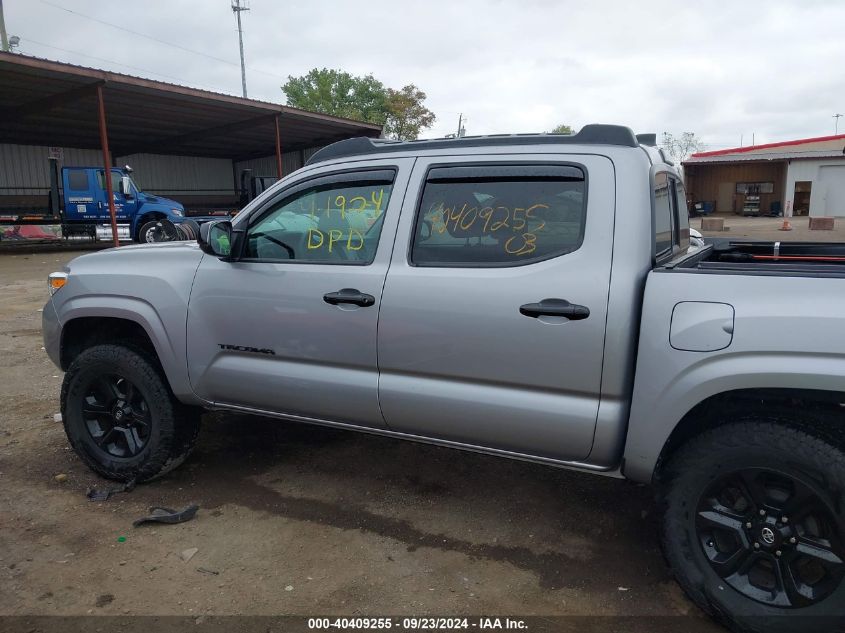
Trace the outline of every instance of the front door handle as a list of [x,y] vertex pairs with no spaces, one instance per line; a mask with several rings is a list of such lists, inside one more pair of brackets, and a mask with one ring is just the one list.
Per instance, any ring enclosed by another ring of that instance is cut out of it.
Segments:
[[536,303],[523,304],[519,309],[520,313],[528,317],[537,318],[541,316],[556,316],[565,317],[571,320],[579,320],[586,319],[590,314],[590,310],[585,306],[570,303],[569,301],[553,298],[548,298]]
[[325,302],[332,305],[345,304],[352,304],[364,307],[368,307],[374,305],[375,301],[375,297],[369,294],[363,293],[356,289],[350,288],[344,288],[342,290],[325,294],[323,298]]

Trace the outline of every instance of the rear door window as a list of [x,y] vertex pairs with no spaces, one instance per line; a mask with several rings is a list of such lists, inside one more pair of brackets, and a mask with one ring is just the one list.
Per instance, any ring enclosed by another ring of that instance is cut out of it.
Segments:
[[583,243],[586,209],[586,176],[583,168],[567,165],[486,165],[482,166],[434,167],[428,173],[417,214],[410,260],[416,266],[462,267],[517,266],[555,257],[576,251]]

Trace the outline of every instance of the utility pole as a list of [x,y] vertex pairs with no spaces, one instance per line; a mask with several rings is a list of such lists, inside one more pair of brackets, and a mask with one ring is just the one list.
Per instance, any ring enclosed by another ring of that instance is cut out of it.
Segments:
[[0,0],[0,39],[2,39],[2,51],[7,52],[9,51],[9,44],[5,24],[2,2],[2,0]]
[[[835,120],[835,135],[838,135],[838,124],[839,118],[843,117],[844,115],[839,113],[832,115]],[[4,33],[4,39],[5,37],[5,31]],[[2,0],[0,0],[1,4]]]
[[459,117],[457,132],[454,138],[462,138],[466,132],[463,126],[463,116],[460,112]]
[[[243,41],[241,17],[241,12],[250,10],[246,4],[246,0],[236,0],[232,0],[231,10],[236,14],[238,27],[240,56],[242,83],[242,96],[246,99],[247,93],[245,67]],[[243,6],[241,3],[243,1]]]

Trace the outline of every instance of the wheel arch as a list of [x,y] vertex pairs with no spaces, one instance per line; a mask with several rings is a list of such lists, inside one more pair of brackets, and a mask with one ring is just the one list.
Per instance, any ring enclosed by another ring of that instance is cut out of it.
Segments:
[[[676,424],[662,445],[652,475],[653,482],[659,482],[663,467],[670,456],[687,441],[708,430],[731,423],[736,415],[752,415],[756,412],[769,414],[777,413],[786,425],[796,427],[845,449],[845,391],[798,388],[740,388],[711,395],[694,405]],[[811,417],[818,421],[808,425],[806,421],[790,420],[789,411],[800,413],[802,420]]]
[[190,387],[183,353],[175,349],[160,318],[150,304],[137,298],[121,297],[109,297],[110,307],[105,311],[97,296],[71,300],[72,305],[66,305],[63,314],[60,342],[60,360],[62,368],[66,370],[77,354],[92,345],[103,343],[130,342],[133,346],[148,352],[156,359],[173,393],[186,403],[195,404],[196,397]]

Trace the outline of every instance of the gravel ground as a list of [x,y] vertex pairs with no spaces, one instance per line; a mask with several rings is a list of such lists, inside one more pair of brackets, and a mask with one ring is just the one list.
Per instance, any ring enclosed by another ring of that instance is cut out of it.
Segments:
[[[684,630],[719,631],[688,602],[671,578],[657,547],[651,490],[633,483],[424,445],[238,415],[207,415],[195,455],[172,475],[101,503],[87,501],[86,488],[110,486],[84,467],[68,447],[61,425],[54,421],[62,375],[45,356],[40,335],[40,310],[46,298],[45,275],[76,255],[71,252],[18,252],[0,255],[0,581],[0,615],[326,615],[561,615],[658,616],[686,615]],[[190,503],[200,504],[198,518],[186,524],[131,527],[153,504],[180,508]],[[624,626],[624,631],[655,631],[653,619],[633,616]],[[193,547],[198,551],[186,562],[181,553]]]

